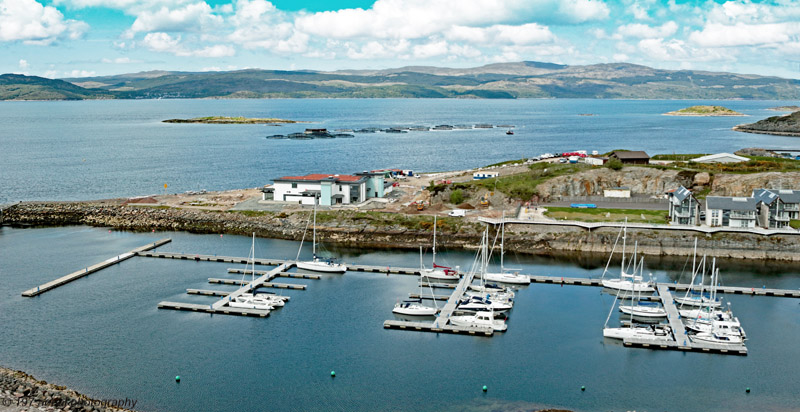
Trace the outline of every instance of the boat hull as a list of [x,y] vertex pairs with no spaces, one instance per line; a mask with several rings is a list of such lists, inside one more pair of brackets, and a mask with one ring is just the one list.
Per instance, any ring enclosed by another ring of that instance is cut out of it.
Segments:
[[487,273],[483,275],[485,281],[497,282],[509,284],[531,284],[530,278],[526,275],[517,274],[511,273]]
[[666,318],[667,314],[665,310],[661,308],[654,308],[637,306],[621,305],[619,310],[623,313],[629,315],[645,318]]
[[654,292],[655,290],[653,287],[646,283],[642,283],[634,282],[626,280],[614,279],[602,279],[602,285],[607,288],[612,289],[631,292]]
[[331,264],[324,262],[306,261],[308,262],[297,262],[296,264],[297,268],[304,270],[317,272],[328,273],[339,273],[344,274],[347,270],[347,266],[342,264]]

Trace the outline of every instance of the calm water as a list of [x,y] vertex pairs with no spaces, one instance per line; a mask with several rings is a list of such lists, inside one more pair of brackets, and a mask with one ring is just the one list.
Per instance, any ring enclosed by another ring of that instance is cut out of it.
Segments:
[[[581,411],[799,411],[797,368],[800,358],[800,306],[795,299],[737,296],[727,297],[748,333],[748,357],[628,349],[602,338],[602,327],[613,299],[592,287],[533,285],[521,289],[509,321],[509,332],[488,338],[384,330],[381,322],[392,317],[392,303],[417,289],[415,276],[352,273],[315,280],[281,280],[310,285],[306,291],[280,291],[293,299],[266,320],[159,310],[156,303],[163,300],[211,303],[214,298],[185,295],[185,288],[234,289],[208,284],[207,277],[225,277],[228,264],[140,258],[130,260],[33,299],[20,298],[20,291],[159,238],[172,236],[173,242],[159,250],[246,256],[250,246],[250,238],[179,233],[136,234],[83,227],[20,229],[0,228],[0,319],[1,331],[0,364],[28,371],[41,379],[64,384],[97,397],[139,399],[138,409],[165,411],[318,411],[497,410],[555,405]],[[727,284],[800,288],[800,276],[795,266],[722,262],[723,281]],[[586,259],[579,262],[508,255],[508,259],[527,272],[568,276],[599,276],[605,261]],[[349,263],[416,266],[419,257],[411,252],[336,250]],[[682,259],[648,259],[648,268],[662,281],[679,280],[686,261]],[[257,239],[257,256],[283,258],[295,256],[297,242]],[[444,250],[441,256],[447,264],[467,266],[473,259],[470,253]],[[183,378],[179,385],[173,381],[175,374]],[[488,385],[489,393],[481,393],[481,386]]]
[[[742,118],[682,118],[661,115],[665,112],[696,104],[721,104],[704,101],[550,100],[489,100],[377,99],[373,100],[303,99],[299,100],[175,100],[43,102],[0,102],[0,203],[22,200],[79,200],[152,194],[161,192],[166,182],[171,193],[202,189],[217,190],[261,186],[280,176],[319,172],[348,173],[379,168],[396,167],[427,171],[463,169],[548,152],[586,149],[603,152],[617,148],[642,149],[652,153],[732,151],[744,147],[800,148],[796,138],[739,133],[729,130],[732,126],[778,114],[766,108],[798,102],[758,101],[724,101],[723,105],[751,116]],[[500,129],[358,135],[352,139],[300,141],[264,139],[268,135],[302,131],[305,127],[348,128],[477,123],[516,124],[516,135],[508,136]],[[288,118],[313,123],[278,127],[259,125],[197,125],[160,123],[166,118],[185,118],[212,115]]]

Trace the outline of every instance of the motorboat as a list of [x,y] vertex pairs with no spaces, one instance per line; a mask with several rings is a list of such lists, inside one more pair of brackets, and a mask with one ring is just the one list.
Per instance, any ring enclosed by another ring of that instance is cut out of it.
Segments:
[[737,318],[731,321],[713,321],[709,323],[703,322],[690,322],[685,324],[686,328],[697,333],[714,333],[720,335],[729,335],[738,336],[745,340],[747,339],[746,335]]
[[256,292],[255,294],[249,293],[244,293],[239,295],[246,298],[250,298],[261,299],[267,301],[270,306],[277,307],[284,307],[285,303],[289,298],[272,294],[262,293]]
[[693,341],[707,342],[711,343],[727,345],[744,345],[744,340],[742,336],[724,334],[715,332],[703,332],[692,335],[690,335],[690,339]]
[[457,326],[472,327],[489,327],[496,331],[507,331],[507,326],[504,319],[495,319],[493,313],[490,311],[479,311],[472,315],[452,316],[449,319],[452,324]]
[[308,261],[299,261],[299,256],[302,250],[302,240],[296,260],[296,267],[303,270],[318,272],[344,274],[347,270],[347,266],[342,263],[336,263],[335,258],[321,258],[317,256],[316,225],[316,214],[317,200],[315,196],[314,202],[313,221],[312,232],[313,230],[312,241],[312,260]]
[[274,308],[271,301],[260,297],[248,296],[241,295],[236,297],[228,302],[228,306],[235,308],[253,309],[266,310],[273,310]]

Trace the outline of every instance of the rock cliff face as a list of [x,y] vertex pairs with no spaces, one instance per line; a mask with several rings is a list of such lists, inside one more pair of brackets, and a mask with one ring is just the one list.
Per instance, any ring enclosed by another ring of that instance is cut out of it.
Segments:
[[800,189],[800,172],[770,172],[768,173],[744,174],[721,174],[715,175],[711,193],[712,195],[727,196],[750,196],[753,189],[761,188],[774,189]]
[[[70,225],[91,225],[138,231],[163,230],[188,231],[198,233],[222,233],[248,235],[253,232],[262,237],[300,240],[306,221],[300,216],[279,217],[280,215],[249,216],[238,213],[210,212],[206,211],[123,206],[109,203],[59,203],[24,203],[7,209],[3,212],[1,224],[47,226]],[[800,261],[800,235],[717,234],[708,236],[686,231],[628,229],[629,236],[638,241],[638,250],[647,255],[688,255],[692,253],[693,239],[698,236],[698,252],[718,257]],[[618,229],[597,229],[590,231],[581,228],[527,224],[508,224],[506,232],[506,249],[519,253],[547,255],[566,252],[578,256],[588,253],[610,253],[618,233]],[[427,230],[411,230],[397,226],[378,226],[331,221],[318,226],[317,235],[326,242],[355,247],[391,248],[416,250],[420,244],[429,244],[431,233]],[[458,231],[443,230],[437,241],[441,247],[475,249],[480,242],[482,225],[465,223]]]
[[653,168],[639,167],[627,167],[619,171],[615,171],[607,168],[598,168],[571,175],[554,178],[543,183],[538,186],[539,195],[545,199],[556,199],[562,196],[602,196],[604,188],[625,186],[631,188],[631,192],[636,194],[663,195],[666,191],[680,186],[691,187],[693,182],[694,173],[674,170],[661,170]]

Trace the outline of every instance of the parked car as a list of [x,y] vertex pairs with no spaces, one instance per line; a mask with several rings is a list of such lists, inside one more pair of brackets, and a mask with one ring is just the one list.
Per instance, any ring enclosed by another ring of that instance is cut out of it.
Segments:
[[465,217],[466,215],[466,211],[457,209],[458,210],[451,210],[448,214],[448,216],[455,217]]

